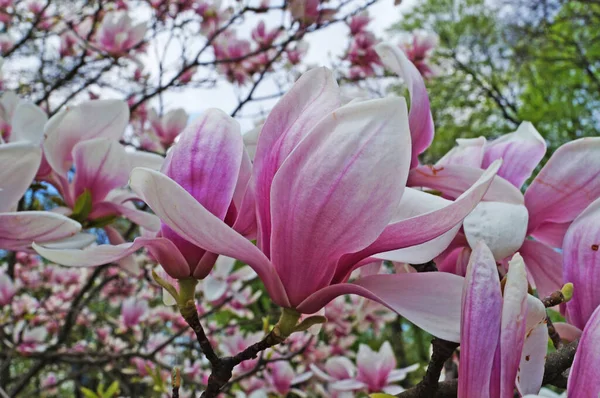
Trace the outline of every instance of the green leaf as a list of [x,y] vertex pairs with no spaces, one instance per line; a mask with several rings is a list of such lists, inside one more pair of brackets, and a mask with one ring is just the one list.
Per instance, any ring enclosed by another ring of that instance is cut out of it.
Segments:
[[396,398],[392,395],[383,393],[375,393],[368,396],[371,398]]
[[99,396],[95,392],[85,387],[81,387],[80,390],[84,395],[87,398],[103,398]]
[[103,395],[104,398],[112,398],[118,393],[119,389],[119,383],[118,381],[114,381],[108,388],[104,394]]
[[85,189],[83,193],[76,199],[73,209],[73,212],[71,216],[74,220],[81,222],[87,219],[88,216],[92,209],[92,198],[91,191]]

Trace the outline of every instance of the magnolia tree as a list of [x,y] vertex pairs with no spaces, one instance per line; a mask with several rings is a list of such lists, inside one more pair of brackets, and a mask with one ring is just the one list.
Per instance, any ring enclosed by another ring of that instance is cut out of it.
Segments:
[[[530,122],[491,142],[481,138],[463,140],[434,165],[422,165],[418,158],[434,140],[434,126],[424,80],[444,72],[429,61],[437,38],[419,30],[396,44],[381,43],[369,29],[368,3],[293,0],[280,4],[221,3],[194,1],[1,2],[3,70],[1,106],[0,179],[0,396],[133,397],[219,397],[322,396],[481,397],[554,396],[566,388],[569,397],[597,397],[600,393],[600,296],[597,291],[600,235],[600,138],[579,139],[561,146],[530,181],[546,150],[546,143]],[[212,87],[225,80],[235,88],[240,100],[230,113],[210,108],[189,123],[185,110],[164,107],[166,94]],[[349,44],[334,71],[304,64],[305,36],[334,24],[347,24]],[[241,110],[276,99],[270,111],[253,115],[257,128],[241,134]],[[406,354],[407,345],[422,343],[422,332],[433,336],[428,366]],[[407,86],[410,107],[404,97],[379,95],[385,77]],[[350,85],[363,91],[344,91]]]

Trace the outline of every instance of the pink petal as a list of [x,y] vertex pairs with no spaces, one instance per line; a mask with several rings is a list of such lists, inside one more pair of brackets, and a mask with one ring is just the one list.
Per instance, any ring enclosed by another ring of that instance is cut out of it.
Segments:
[[572,299],[566,304],[570,323],[582,330],[586,323],[600,302],[600,274],[598,270],[600,266],[600,253],[599,249],[600,239],[600,198],[587,207],[572,224],[565,236],[563,248],[563,273],[565,282],[572,282],[575,286]]
[[11,122],[12,127],[11,136],[11,142],[21,141],[25,141],[39,146],[42,142],[44,130],[44,126],[48,119],[46,113],[39,107],[30,102],[23,101],[15,109]]
[[233,226],[234,230],[246,237],[250,239],[254,239],[256,234],[257,225],[256,218],[256,206],[255,189],[252,178],[252,165],[248,153],[244,151],[238,180],[233,197],[233,201],[237,211],[237,217]]
[[535,168],[545,155],[546,149],[546,142],[530,122],[522,122],[516,131],[512,133],[504,135],[497,139],[488,143],[485,148],[485,154],[482,167],[486,167],[492,162],[497,159],[503,159],[503,164],[498,173],[498,175],[509,181],[519,189],[530,176]]
[[51,118],[46,125],[44,133],[46,138],[43,145],[46,158],[53,170],[61,176],[66,177],[72,163],[72,150],[77,143],[90,139],[103,137],[119,141],[129,121],[129,109],[124,101],[116,100],[96,100],[82,103],[77,106],[65,109]]
[[560,223],[545,222],[540,224],[531,235],[539,241],[543,242],[552,247],[561,248],[563,244],[564,237],[571,223],[570,222]]
[[479,242],[475,247],[469,261],[462,296],[461,334],[461,357],[459,370],[460,374],[458,392],[458,398],[481,397],[488,396],[490,385],[490,377],[494,360],[495,350],[499,340],[502,305],[502,298],[499,279],[494,259],[491,252],[483,242]]
[[270,203],[272,182],[276,172],[288,156],[298,144],[322,118],[329,114],[340,105],[340,95],[339,88],[333,76],[332,72],[325,68],[317,68],[304,73],[282,99],[278,102],[270,113],[259,135],[254,162],[256,181],[257,208],[259,223],[259,233],[258,246],[269,256],[271,228]]
[[129,160],[130,166],[131,168],[140,167],[144,167],[149,168],[155,170],[160,170],[163,164],[165,159],[163,156],[152,153],[140,151],[131,151],[127,150],[127,157]]
[[557,333],[560,335],[561,339],[566,341],[571,342],[581,337],[582,330],[568,323],[562,322],[554,322],[553,324]]
[[[436,163],[436,167],[452,165],[458,165],[467,166],[475,168],[482,168],[483,157],[484,155],[484,148],[486,144],[486,140],[485,137],[477,137],[479,138],[465,139],[456,139],[457,145],[447,153]],[[488,164],[483,168],[487,168]]]
[[532,278],[539,296],[543,298],[549,295],[553,292],[562,288],[563,284],[562,271],[562,261],[560,253],[540,242],[534,240],[526,239],[519,251],[525,262],[528,273]]
[[[443,196],[449,198],[457,198],[479,179],[485,171],[480,169],[464,166],[457,165],[439,166],[427,166],[420,166],[410,171],[408,181],[408,185],[414,187],[427,187],[442,192]],[[524,200],[523,195],[520,190],[507,181],[500,177],[496,176],[491,185],[484,198],[487,201],[495,201],[516,204],[523,204]]]
[[[130,178],[130,186],[150,207],[160,219],[170,227],[179,235],[190,242],[211,252],[236,258],[250,265],[262,280],[274,301],[281,306],[290,306],[280,280],[271,263],[252,243],[244,238],[211,213],[199,203],[183,188],[163,174],[149,169],[137,168],[132,171]],[[164,192],[169,192],[169,197],[164,196]]]
[[297,305],[313,292],[329,284],[334,274],[337,261],[343,254],[358,251],[373,242],[389,222],[401,198],[409,165],[410,140],[405,104],[401,98],[390,98],[361,102],[340,108],[321,121],[290,155],[274,177],[271,196],[272,216],[271,259],[284,284],[292,305]]
[[73,157],[75,166],[74,189],[74,197],[77,198],[87,189],[92,194],[92,203],[96,203],[104,199],[109,192],[113,189],[126,185],[130,168],[125,150],[117,141],[104,138],[98,138],[81,142],[74,146],[73,153]]
[[42,154],[39,147],[28,143],[19,142],[0,145],[0,212],[9,211],[15,207],[20,199],[26,192],[33,180],[35,176],[41,161]]
[[528,288],[525,265],[520,255],[517,253],[509,263],[509,268],[503,294],[504,298],[502,310],[502,317],[500,339],[500,397],[512,398],[515,386],[515,382],[523,347],[526,330],[526,323]]
[[526,334],[517,375],[517,388],[522,395],[538,393],[541,388],[548,345],[548,332],[547,325],[545,321],[546,314],[545,307],[539,299],[529,295],[527,300],[528,306]]
[[571,368],[567,388],[570,396],[580,398],[597,398],[600,394],[600,306],[594,312],[586,325],[579,343],[572,367]]
[[434,136],[434,126],[430,108],[429,100],[424,82],[422,77],[418,70],[414,65],[398,47],[387,43],[382,43],[374,47],[385,66],[404,79],[409,92],[411,105],[409,115],[409,121],[412,144],[412,155],[411,168],[418,166],[418,155],[425,151],[430,145]]
[[446,340],[458,342],[460,337],[460,306],[461,294],[464,278],[447,273],[406,273],[391,275],[375,275],[362,278],[353,283],[343,283],[329,286],[314,293],[301,303],[297,308],[299,312],[310,314],[317,312],[333,299],[344,294],[356,294],[378,302],[405,317],[419,327],[436,336]]
[[22,211],[20,212],[14,212],[0,213],[0,248],[7,250],[27,250],[33,241],[41,242],[45,242],[57,240],[77,234],[81,229],[81,225],[75,221],[61,215],[52,212],[32,211]]
[[[125,257],[118,261],[119,266],[131,274],[136,276],[139,275],[140,267],[137,262],[133,254]],[[103,228],[108,238],[111,245],[119,245],[127,242],[125,240],[119,231],[110,225]],[[46,249],[49,246],[45,245]]]
[[584,138],[569,142],[558,148],[544,167],[532,182],[525,194],[525,202],[530,214],[529,232],[534,235],[536,229],[544,222],[564,223],[572,221],[592,202],[600,196],[600,137]]

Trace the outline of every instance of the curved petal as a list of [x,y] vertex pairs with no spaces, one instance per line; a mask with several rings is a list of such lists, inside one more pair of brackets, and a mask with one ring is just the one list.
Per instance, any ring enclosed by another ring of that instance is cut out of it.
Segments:
[[500,336],[500,331],[502,304],[502,297],[499,279],[494,258],[491,252],[483,242],[479,242],[474,248],[469,260],[462,297],[461,332],[460,338],[461,344],[461,358],[459,366],[460,378],[459,376],[458,398],[484,397],[489,395],[490,379],[496,349]]
[[75,221],[56,213],[41,211],[24,211],[16,212],[0,213],[0,248],[7,250],[24,250],[29,248],[32,242],[36,241],[41,242],[58,240],[70,236],[77,234],[81,229],[81,225]]
[[498,173],[498,175],[510,182],[519,189],[530,176],[535,168],[545,155],[546,149],[546,142],[530,122],[522,122],[516,131],[512,133],[504,135],[499,138],[488,143],[485,148],[485,152],[482,167],[486,167],[496,159],[503,159],[503,164]]
[[[190,242],[211,252],[236,258],[248,264],[254,269],[265,285],[271,297],[278,305],[289,306],[288,300],[280,280],[272,264],[252,243],[244,238],[207,210],[183,188],[163,174],[149,169],[137,168],[132,171],[130,178],[130,186],[150,207],[157,214],[160,219],[182,237]],[[165,196],[163,192],[169,192],[169,197]]]
[[539,296],[542,297],[547,297],[553,292],[561,289],[563,285],[562,270],[562,261],[560,253],[542,243],[532,240],[526,239],[519,251],[525,262],[527,271],[532,278]]
[[340,90],[331,71],[325,68],[317,68],[304,73],[287,93],[283,96],[270,113],[259,135],[254,162],[256,182],[257,213],[259,224],[258,246],[269,256],[271,228],[270,204],[271,196],[271,185],[276,172],[288,156],[298,144],[322,118],[329,114],[340,105]]
[[561,339],[566,341],[571,342],[575,340],[581,338],[582,330],[568,323],[562,322],[554,322],[553,324],[557,333],[560,335]]
[[[426,165],[417,167],[409,172],[408,185],[415,187],[427,187],[442,192],[443,196],[449,198],[457,198],[478,180],[483,175],[484,171],[480,169],[459,165],[437,166]],[[483,200],[503,202],[515,204],[523,204],[524,200],[523,195],[519,189],[503,178],[496,176],[493,181]]]
[[43,140],[44,126],[48,119],[46,113],[39,107],[29,102],[23,101],[16,108],[11,123],[12,127],[11,136],[11,141],[25,141],[39,146]]
[[[140,267],[138,263],[133,255],[129,255],[121,259],[118,263],[120,267],[128,272],[133,275],[139,275]],[[126,243],[125,239],[123,237],[119,231],[114,228],[110,226],[105,226],[104,230],[109,240],[110,244],[115,245]],[[43,245],[47,248],[49,245]]]
[[537,240],[542,242],[552,247],[561,248],[563,244],[564,237],[568,229],[572,222],[558,223],[546,222],[539,225],[531,235]]
[[45,248],[54,249],[77,249],[86,247],[97,241],[97,237],[95,234],[85,233],[78,233],[78,234],[65,238],[48,242],[44,242],[43,245]]
[[344,283],[329,286],[314,293],[301,303],[296,309],[300,312],[310,314],[315,313],[336,297],[346,294],[356,294],[378,302],[405,317],[419,327],[436,336],[446,340],[458,342],[460,337],[460,325],[461,295],[464,278],[447,273],[437,273],[415,273],[388,275],[375,275],[362,278],[353,283]]
[[116,100],[95,100],[82,103],[74,107],[66,108],[52,117],[45,126],[45,140],[43,145],[46,158],[53,170],[61,176],[66,177],[72,163],[72,149],[79,142],[95,138],[104,137],[119,141],[129,121],[129,109],[124,101]]
[[517,387],[521,395],[532,394],[537,394],[541,388],[544,372],[544,367],[546,358],[548,343],[548,331],[546,323],[542,322],[535,326],[531,331],[527,333],[523,347],[521,358],[517,374]]
[[153,153],[146,152],[142,151],[133,151],[127,150],[127,157],[129,160],[130,166],[132,169],[136,167],[142,167],[149,168],[155,170],[160,170],[165,160],[163,156]]
[[566,304],[570,323],[582,329],[600,302],[600,274],[598,270],[600,266],[600,199],[597,199],[574,221],[565,236],[563,248],[563,273],[565,282],[572,282],[574,286],[573,298]]
[[587,323],[580,340],[571,370],[569,374],[569,378],[567,388],[570,396],[580,398],[597,398],[600,394],[600,306],[594,312]]
[[477,168],[487,168],[491,162],[489,162],[484,166],[482,166],[484,153],[484,148],[486,144],[486,140],[485,137],[477,137],[479,138],[463,139],[456,139],[457,145],[448,152],[436,163],[436,167],[452,165],[459,165]]
[[525,203],[529,211],[530,217],[529,233],[534,234],[536,229],[544,222],[562,223],[572,221],[592,202],[600,196],[600,137],[579,139],[565,144],[556,150],[550,159],[538,174],[525,193]]
[[33,144],[20,142],[0,145],[0,212],[8,211],[12,209],[26,192],[33,180],[40,164],[42,155],[41,149]]
[[411,105],[409,115],[409,121],[412,145],[412,155],[411,168],[418,166],[418,155],[425,151],[430,145],[434,136],[434,125],[431,113],[429,100],[423,78],[415,66],[398,47],[387,43],[382,43],[375,46],[375,50],[385,66],[404,79],[409,92]]
[[150,231],[157,232],[161,226],[160,219],[155,215],[145,211],[139,210],[130,203],[125,203],[121,204],[112,202],[100,202],[95,205],[88,217],[91,221],[100,218],[111,215],[121,215],[136,224]]
[[271,259],[284,284],[292,305],[297,305],[311,293],[329,284],[334,274],[337,261],[343,254],[357,251],[373,242],[389,222],[401,199],[409,166],[410,140],[404,99],[391,97],[386,99],[366,101],[340,108],[321,121],[288,157],[275,176],[271,194],[272,218]]

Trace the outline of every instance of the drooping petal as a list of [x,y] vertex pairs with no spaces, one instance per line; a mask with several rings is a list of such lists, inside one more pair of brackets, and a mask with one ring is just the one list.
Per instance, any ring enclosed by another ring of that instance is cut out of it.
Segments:
[[554,322],[553,324],[557,333],[560,335],[561,339],[566,341],[571,342],[581,337],[582,330],[568,323],[564,322]]
[[[271,297],[280,306],[290,306],[280,280],[272,264],[252,243],[244,238],[207,210],[194,198],[178,184],[163,174],[149,169],[137,168],[132,171],[130,178],[130,186],[150,207],[160,219],[182,237],[190,242],[211,252],[236,258],[248,264],[254,269],[265,285]],[[169,196],[165,197],[164,192],[169,192]]]
[[448,152],[436,163],[435,167],[443,167],[449,165],[461,165],[476,168],[487,168],[491,162],[489,162],[484,166],[482,166],[484,153],[484,148],[486,144],[486,140],[485,137],[477,137],[479,138],[465,139],[456,139],[457,145]]
[[494,258],[491,252],[483,242],[479,242],[475,246],[468,264],[464,287],[462,296],[461,333],[461,358],[459,368],[460,373],[458,391],[458,398],[485,397],[489,395],[491,373],[494,360],[495,349],[499,341],[502,305],[502,298],[499,279]]
[[[427,166],[418,166],[409,173],[408,186],[417,187],[425,187],[437,190],[442,192],[443,196],[452,199],[457,198],[478,180],[483,175],[484,171],[480,169],[464,166],[457,165],[439,166]],[[516,204],[523,204],[524,200],[523,195],[519,189],[503,178],[496,176],[491,185],[484,198],[487,201],[495,201]]]
[[529,295],[527,301],[528,305],[527,318],[526,334],[517,375],[517,388],[522,395],[538,393],[542,384],[548,341],[548,332],[547,325],[545,321],[546,313],[545,308],[541,301],[533,296]]
[[470,214],[465,219],[463,223],[464,230],[467,240],[472,248],[478,240],[483,240],[493,253],[496,261],[500,261],[516,252],[522,245],[524,241],[528,223],[528,214],[527,209],[524,205],[520,205],[500,202],[480,202]]
[[77,249],[86,247],[97,241],[97,237],[95,234],[85,233],[78,233],[78,234],[61,239],[43,243],[43,247],[51,249]]
[[124,101],[116,100],[96,100],[82,103],[77,106],[63,110],[51,118],[46,125],[44,133],[46,138],[43,145],[46,158],[53,170],[61,176],[65,178],[72,164],[72,151],[74,146],[82,141],[103,137],[119,141],[129,121],[129,109]]
[[600,137],[578,139],[565,144],[556,150],[550,159],[528,188],[525,194],[525,203],[530,213],[529,233],[534,234],[536,229],[543,223],[547,222],[562,223],[572,221],[591,203],[600,196]]
[[272,218],[271,259],[285,286],[292,305],[297,305],[311,293],[329,284],[334,274],[337,261],[343,254],[358,251],[373,242],[389,222],[402,196],[409,165],[410,140],[404,99],[391,97],[386,99],[366,101],[340,108],[321,121],[290,155],[275,176],[271,192]]
[[431,113],[429,100],[423,78],[415,66],[398,47],[387,43],[382,43],[375,46],[375,50],[386,67],[390,69],[404,79],[408,89],[410,97],[410,104],[409,121],[412,145],[412,152],[411,169],[419,165],[418,155],[425,151],[430,145],[434,136],[434,128],[433,119]]
[[56,213],[41,211],[23,211],[19,212],[14,212],[0,213],[0,248],[7,250],[29,250],[31,243],[35,241],[44,242],[57,240],[77,234],[81,229],[81,225],[75,221]]
[[12,143],[0,145],[0,212],[10,211],[17,203],[27,190],[32,182],[35,176],[41,161],[42,154],[41,150],[38,146],[28,143]]
[[16,108],[11,122],[12,126],[11,137],[11,142],[24,141],[37,145],[40,145],[43,138],[44,126],[48,119],[47,115],[40,107],[28,102],[21,102]]
[[96,203],[104,199],[109,192],[113,189],[126,185],[128,178],[130,167],[125,150],[117,141],[105,138],[100,138],[81,142],[76,145],[73,150],[73,158],[75,166],[74,189],[74,198],[78,197],[86,190],[90,191],[92,198],[92,203]]
[[271,196],[271,185],[276,172],[288,156],[298,144],[322,118],[329,114],[340,105],[340,90],[331,71],[325,68],[317,68],[304,73],[287,93],[283,96],[270,113],[259,135],[254,162],[256,183],[257,213],[259,224],[258,246],[269,256],[271,228],[270,204]]
[[433,273],[409,273],[390,275],[375,275],[362,278],[353,283],[343,283],[329,286],[311,295],[298,306],[297,310],[303,313],[311,314],[316,312],[336,297],[346,294],[356,294],[378,302],[396,312],[426,331],[436,336],[446,340],[458,342],[460,338],[460,327],[461,295],[464,278],[447,273]]
[[539,296],[543,298],[548,296],[553,292],[561,289],[563,285],[562,268],[562,261],[560,253],[540,242],[534,240],[526,239],[519,251],[525,262],[526,268],[534,283]]
[[567,388],[569,396],[580,398],[597,398],[600,394],[600,306],[593,313],[586,325],[579,343],[572,367],[569,376]]
[[600,303],[600,275],[598,271],[600,267],[600,199],[597,199],[574,221],[565,236],[563,248],[563,273],[565,282],[572,282],[574,286],[573,297],[567,304],[567,308],[570,323],[581,329],[583,329],[591,315]]
[[512,133],[504,135],[499,138],[488,143],[485,148],[485,152],[482,167],[486,167],[492,162],[497,159],[503,158],[503,164],[498,173],[498,175],[510,182],[519,189],[530,176],[535,168],[544,156],[546,149],[546,142],[530,122],[522,122],[516,131]]
[[504,298],[502,310],[502,317],[500,339],[500,398],[512,398],[515,386],[516,377],[521,357],[526,331],[528,286],[524,261],[518,253],[517,253],[509,263],[509,268],[503,294]]

